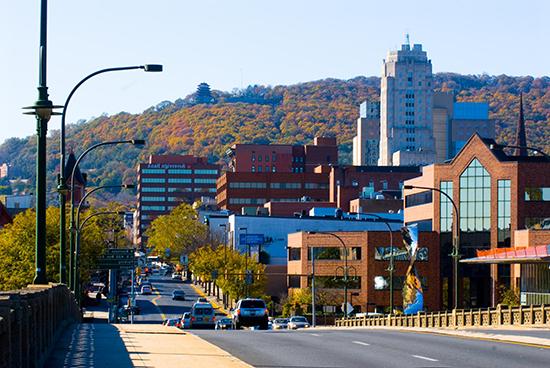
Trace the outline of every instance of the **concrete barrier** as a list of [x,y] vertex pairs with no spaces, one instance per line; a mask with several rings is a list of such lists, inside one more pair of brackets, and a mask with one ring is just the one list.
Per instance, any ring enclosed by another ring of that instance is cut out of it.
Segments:
[[419,313],[415,315],[402,315],[370,316],[353,317],[338,319],[334,322],[336,327],[374,326],[401,327],[452,328],[495,326],[546,326],[550,327],[550,306],[544,305],[534,306],[504,307],[499,305],[497,308],[493,308],[470,310],[458,310],[424,313]]
[[9,367],[42,367],[55,342],[65,326],[69,323],[80,321],[81,313],[74,296],[66,286],[61,284],[51,284],[47,285],[30,285],[26,288],[19,290],[0,292],[0,368]]

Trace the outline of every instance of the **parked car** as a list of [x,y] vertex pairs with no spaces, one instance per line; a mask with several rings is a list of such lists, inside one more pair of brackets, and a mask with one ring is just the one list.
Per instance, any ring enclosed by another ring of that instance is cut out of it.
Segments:
[[185,293],[183,290],[179,289],[174,289],[172,293],[172,300],[185,300]]
[[166,326],[172,326],[176,327],[180,320],[181,319],[172,318],[174,319],[168,319],[164,320],[162,324]]
[[140,307],[137,305],[132,305],[131,307],[127,305],[126,304],[123,308],[125,309],[128,315],[130,314],[139,315],[141,311]]
[[273,320],[272,325],[274,330],[281,329],[287,329],[288,327],[288,325],[289,319],[285,318],[277,318]]
[[196,302],[197,303],[208,303],[208,301],[206,297],[199,297]]
[[199,302],[201,303],[195,303],[192,308],[190,314],[190,328],[215,328],[215,313],[214,309],[210,303]]
[[222,318],[216,321],[215,328],[215,330],[219,330],[232,329],[233,325],[233,322],[231,318],[224,317],[226,318]]
[[262,299],[245,298],[238,301],[235,307],[232,311],[232,315],[233,325],[235,329],[239,329],[242,327],[250,327],[259,326],[260,329],[267,330],[268,328],[268,312],[265,303]]
[[301,316],[294,316],[289,319],[288,325],[288,329],[308,328],[310,326],[309,322],[305,317]]
[[144,295],[148,295],[152,294],[152,290],[151,286],[147,285],[143,285],[141,288],[141,294]]
[[179,328],[185,329],[189,329],[191,326],[191,313],[189,312],[184,312],[180,320],[180,323],[176,326]]

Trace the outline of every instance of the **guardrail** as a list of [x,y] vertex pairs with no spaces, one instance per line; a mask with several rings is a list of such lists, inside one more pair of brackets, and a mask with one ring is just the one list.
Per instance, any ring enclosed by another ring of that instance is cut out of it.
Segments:
[[514,325],[529,326],[550,326],[550,306],[546,305],[532,306],[508,307],[502,307],[472,310],[456,310],[440,312],[420,313],[413,315],[401,315],[371,316],[344,318],[335,321],[335,326],[340,327],[355,327],[374,326],[397,327],[445,328],[450,327],[456,328],[465,327],[490,326],[509,326]]
[[43,366],[58,337],[68,323],[79,321],[81,314],[73,294],[65,285],[57,284],[47,285],[30,285],[26,288],[19,290],[0,292],[0,367],[39,367]]

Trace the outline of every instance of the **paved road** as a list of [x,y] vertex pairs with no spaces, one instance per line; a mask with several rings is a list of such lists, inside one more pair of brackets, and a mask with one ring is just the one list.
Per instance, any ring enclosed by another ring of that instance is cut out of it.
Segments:
[[370,368],[383,367],[451,367],[508,368],[527,367],[534,368],[550,366],[550,350],[522,345],[451,337],[430,334],[381,330],[300,330],[291,331],[192,331],[194,333],[255,367],[290,367],[294,368],[317,367],[321,368],[352,367]]
[[[134,323],[161,323],[164,318],[175,318],[180,317],[184,312],[188,312],[193,304],[199,296],[190,285],[179,280],[173,280],[169,277],[159,276],[151,276],[150,280],[154,288],[152,295],[144,295],[136,294],[136,303],[141,309],[141,314],[135,316]],[[186,297],[185,301],[176,301],[172,300],[172,292],[175,288],[184,290]]]
[[531,329],[518,329],[512,330],[500,329],[496,328],[494,329],[467,329],[466,331],[478,332],[490,334],[508,335],[519,336],[524,336],[535,337],[539,338],[550,339],[550,329],[543,328]]

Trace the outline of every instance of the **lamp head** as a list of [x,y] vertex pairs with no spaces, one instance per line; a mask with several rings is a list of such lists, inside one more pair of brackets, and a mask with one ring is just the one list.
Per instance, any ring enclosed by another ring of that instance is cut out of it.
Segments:
[[133,139],[130,141],[133,145],[137,146],[141,146],[145,145],[145,140],[141,139]]
[[409,190],[414,188],[414,186],[410,185],[405,185],[402,187],[406,190]]
[[147,72],[162,72],[163,70],[163,66],[160,64],[145,64],[143,67],[144,71]]
[[121,215],[125,215],[126,212],[124,211],[117,211],[116,214]]
[[121,187],[125,189],[134,189],[136,187],[135,184],[123,184]]

